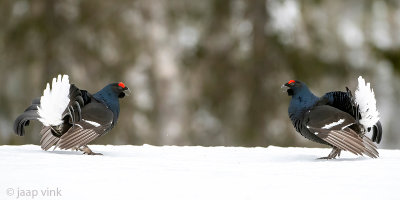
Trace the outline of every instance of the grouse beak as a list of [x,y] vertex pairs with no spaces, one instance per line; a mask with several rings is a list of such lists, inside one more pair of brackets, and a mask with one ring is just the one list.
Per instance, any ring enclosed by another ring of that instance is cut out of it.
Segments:
[[286,83],[282,85],[281,88],[288,87],[290,88],[290,85],[287,83]]
[[125,96],[130,96],[131,92],[131,91],[128,87],[124,87],[126,88],[123,88],[123,93],[124,91]]
[[291,84],[287,83],[286,83],[283,85],[290,88],[291,86]]
[[289,84],[290,83],[286,83],[282,85],[281,88],[281,89],[285,87],[287,87],[286,93],[287,91],[288,96],[292,96],[293,94],[293,89],[291,88],[294,84],[293,83]]
[[289,88],[286,87],[289,87],[287,83],[285,84],[284,84],[280,87],[281,89],[282,94],[283,93],[287,91]]

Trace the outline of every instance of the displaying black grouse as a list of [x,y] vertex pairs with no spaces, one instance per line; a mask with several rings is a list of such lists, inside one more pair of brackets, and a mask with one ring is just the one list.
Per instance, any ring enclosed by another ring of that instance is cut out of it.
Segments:
[[[346,87],[346,92],[337,91],[327,93],[321,97],[315,96],[302,81],[292,80],[283,85],[289,88],[287,90],[288,95],[292,97],[288,111],[291,120],[296,130],[306,138],[315,142],[332,146],[334,148],[327,157],[322,157],[322,159],[332,159],[340,155],[341,150],[345,150],[353,153],[357,155],[366,155],[372,158],[377,158],[379,155],[376,145],[372,142],[380,143],[382,136],[382,127],[379,121],[379,113],[376,108],[376,102],[374,93],[369,83],[365,84],[365,80],[360,76],[358,79],[358,86],[354,97],[349,89]],[[365,135],[372,132],[372,140]]]
[[120,110],[119,105],[119,98],[122,98],[131,91],[122,82],[118,83],[111,83],[98,92],[92,95],[85,90],[80,90],[73,84],[69,84],[69,77],[66,75],[59,75],[57,79],[53,78],[51,90],[48,83],[41,97],[33,100],[31,105],[14,121],[14,130],[17,135],[22,136],[25,134],[23,127],[29,125],[30,120],[39,120],[44,125],[41,131],[41,148],[46,151],[53,146],[63,149],[71,149],[80,150],[89,155],[102,155],[99,153],[95,153],[86,145],[95,139],[111,130],[117,122]]

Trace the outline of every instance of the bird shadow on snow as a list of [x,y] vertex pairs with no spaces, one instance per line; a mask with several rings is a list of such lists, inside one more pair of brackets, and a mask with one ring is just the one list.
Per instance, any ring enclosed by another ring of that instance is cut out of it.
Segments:
[[341,162],[345,161],[349,162],[350,161],[354,162],[368,160],[368,158],[364,157],[353,157],[355,158],[343,157],[344,158],[339,157],[335,159],[318,159],[321,158],[317,155],[313,154],[298,154],[294,155],[278,157],[273,158],[273,160],[281,162]]
[[103,155],[89,155],[85,154],[81,151],[71,150],[63,150],[56,148],[54,149],[52,148],[46,151],[41,149],[40,147],[36,147],[33,149],[30,147],[33,145],[21,145],[22,148],[18,149],[14,149],[13,151],[20,153],[35,154],[39,154],[58,155],[80,155],[92,157],[92,156],[96,157],[97,156],[117,157],[114,155],[116,155],[113,151],[107,152],[100,151],[94,150],[97,153],[102,153]]
[[341,157],[334,159],[320,159],[316,158],[315,161],[318,162],[336,162],[351,161],[355,162],[357,161],[361,161],[368,160],[368,158],[363,157],[347,158],[339,158]]
[[[305,152],[301,152],[294,154],[285,154],[278,152],[265,151],[267,153],[260,157],[258,154],[257,159],[262,162],[283,162],[281,163],[290,162],[345,162],[343,161],[349,162],[349,161],[353,162],[369,160],[369,158],[358,156],[360,157],[348,157],[348,155],[344,155],[343,157],[339,157],[335,159],[318,159],[323,155]],[[80,155],[92,157],[92,155],[83,154],[83,152],[71,150],[63,150],[57,149],[46,151],[41,150],[43,149],[30,149],[27,152],[25,148],[24,150],[19,150],[19,152],[24,151],[22,152],[34,153],[34,154],[38,153],[42,154],[59,155]],[[115,152],[115,150],[111,150],[109,151],[102,151],[102,155],[99,157],[131,157],[132,155],[131,153]],[[139,157],[143,157],[143,153],[136,152],[135,155]],[[147,154],[147,152],[145,156],[156,156],[153,153]]]
[[56,150],[50,150],[46,151],[39,149],[41,150],[33,150],[33,152],[39,153],[43,153],[55,155],[85,155],[81,152],[77,151],[60,150],[54,149]]
[[55,150],[53,151],[48,151],[47,153],[59,154],[66,155],[85,155],[81,152],[77,151],[67,151]]

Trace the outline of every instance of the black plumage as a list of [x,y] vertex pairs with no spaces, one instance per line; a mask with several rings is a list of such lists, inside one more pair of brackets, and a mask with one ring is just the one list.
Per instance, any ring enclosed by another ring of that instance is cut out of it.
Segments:
[[[357,155],[366,155],[370,157],[375,158],[379,156],[376,145],[372,142],[380,143],[382,135],[382,127],[379,121],[372,127],[368,127],[366,130],[364,125],[360,124],[361,115],[359,111],[358,106],[350,90],[346,88],[347,92],[336,91],[327,93],[321,97],[315,96],[303,82],[292,80],[285,84],[288,88],[288,95],[292,97],[288,110],[289,116],[297,132],[298,132],[306,138],[319,143],[332,146],[333,148],[332,152],[325,158],[330,159],[340,155],[340,150],[345,150],[353,153]],[[368,131],[372,132],[372,141],[365,135]]]
[[[120,110],[119,105],[119,99],[123,97],[131,91],[121,82],[119,83],[113,83],[108,85],[98,92],[92,95],[85,90],[81,90],[72,84],[69,87],[69,92],[68,96],[69,100],[68,104],[62,114],[62,123],[57,125],[44,125],[41,131],[41,145],[42,149],[47,150],[54,146],[63,149],[71,149],[80,150],[92,155],[97,154],[91,151],[86,145],[90,142],[111,130],[117,122]],[[36,120],[41,117],[38,112],[38,109],[41,105],[40,98],[32,100],[32,105],[27,108],[24,113],[17,117],[14,123],[14,130],[17,135],[24,136],[24,126],[29,125],[30,120]]]

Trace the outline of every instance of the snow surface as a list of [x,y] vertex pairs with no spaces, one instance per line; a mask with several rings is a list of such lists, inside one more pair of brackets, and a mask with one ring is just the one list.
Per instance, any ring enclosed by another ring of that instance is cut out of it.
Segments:
[[83,155],[79,152],[58,150],[47,152],[41,150],[39,146],[33,145],[22,146],[0,146],[0,200],[15,199],[139,199],[253,199],[387,199],[400,199],[400,150],[379,150],[381,158],[373,159],[355,156],[347,152],[343,152],[341,158],[334,160],[317,160],[316,158],[328,155],[331,149],[305,148],[292,148],[270,147],[266,148],[218,147],[186,147],[166,146],[160,147],[147,145],[141,146],[111,146],[93,145],[89,147],[95,152],[102,152],[104,156],[93,156]]

